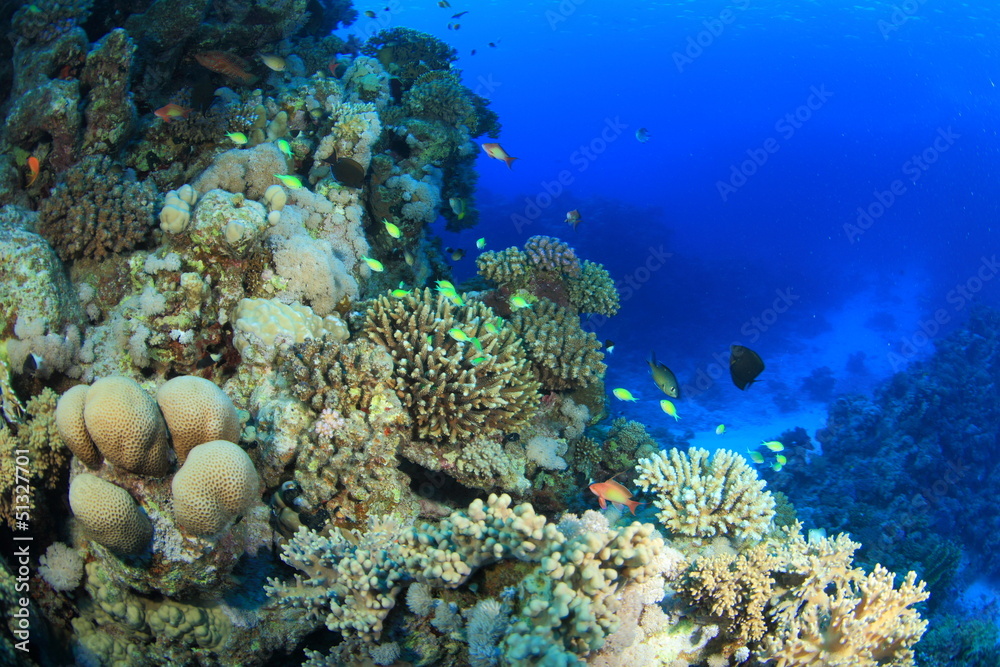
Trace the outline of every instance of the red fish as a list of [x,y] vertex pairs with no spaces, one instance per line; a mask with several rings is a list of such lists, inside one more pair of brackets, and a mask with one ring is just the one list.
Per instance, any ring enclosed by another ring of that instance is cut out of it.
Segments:
[[519,158],[509,156],[503,148],[497,143],[483,143],[482,147],[489,157],[500,160],[502,160],[507,164],[508,168],[512,168],[512,163]]
[[591,484],[589,488],[599,499],[599,504],[602,510],[606,508],[606,500],[614,503],[628,506],[632,514],[635,515],[635,511],[640,505],[645,504],[629,499],[633,496],[627,489],[620,484],[616,482],[612,478],[605,482]]
[[26,187],[30,187],[36,180],[40,172],[40,163],[37,157],[31,155],[26,161],[30,171],[30,175]]
[[247,71],[248,64],[242,59],[231,54],[219,51],[209,51],[195,54],[195,58],[201,65],[214,72],[219,73],[247,84],[253,84],[258,78]]
[[575,209],[574,210],[567,212],[565,222],[573,227],[574,231],[576,231],[578,225],[582,222],[582,218],[580,212]]
[[164,121],[168,123],[178,118],[185,118],[185,120],[192,109],[180,106],[176,104],[171,103],[154,111],[153,113]]

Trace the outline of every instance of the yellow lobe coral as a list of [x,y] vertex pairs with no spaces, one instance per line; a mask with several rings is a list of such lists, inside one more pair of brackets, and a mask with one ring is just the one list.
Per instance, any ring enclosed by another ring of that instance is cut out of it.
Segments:
[[707,450],[695,448],[683,453],[676,449],[658,453],[650,458],[640,460],[635,470],[640,473],[635,483],[645,491],[652,491],[658,496],[652,503],[661,510],[657,515],[661,522],[673,532],[698,538],[722,536],[740,539],[759,539],[770,529],[774,510],[774,500],[770,493],[764,490],[765,482],[759,479],[755,470],[739,455],[727,450],[718,450],[711,457]]

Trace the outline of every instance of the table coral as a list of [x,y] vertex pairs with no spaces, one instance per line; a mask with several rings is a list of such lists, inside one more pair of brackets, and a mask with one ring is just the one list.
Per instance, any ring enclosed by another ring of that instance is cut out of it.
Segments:
[[515,311],[509,324],[521,338],[534,372],[544,389],[557,391],[577,389],[601,381],[606,370],[601,344],[593,332],[584,332],[580,326],[578,315],[542,297],[531,308]]
[[683,453],[675,448],[638,461],[636,470],[639,474],[635,483],[645,491],[651,491],[657,495],[652,504],[661,510],[657,515],[662,524],[677,534],[700,538],[720,536],[729,536],[738,539],[759,539],[770,530],[774,509],[774,501],[770,493],[764,490],[766,485],[740,455],[727,450],[718,450],[710,457],[708,450],[695,448]]
[[131,249],[143,243],[154,225],[154,206],[157,195],[156,188],[149,182],[139,182],[134,173],[117,167],[111,158],[104,156],[86,157],[66,172],[51,194],[41,203],[39,232],[50,242],[64,261],[88,257],[100,260]]
[[[420,440],[443,441],[454,444],[469,436],[483,432],[514,431],[529,418],[538,398],[538,384],[533,377],[520,341],[510,326],[492,334],[485,326],[496,318],[492,310],[478,302],[456,307],[440,293],[436,298],[428,288],[401,298],[380,297],[367,312],[366,330],[371,339],[387,348],[396,363],[392,385],[414,420],[414,436]],[[470,342],[462,342],[447,333],[453,330],[461,331]]]

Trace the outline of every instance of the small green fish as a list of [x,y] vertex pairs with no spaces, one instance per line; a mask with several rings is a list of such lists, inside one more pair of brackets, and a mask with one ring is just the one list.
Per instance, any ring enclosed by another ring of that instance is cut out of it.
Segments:
[[726,427],[724,424],[720,424],[715,428],[715,433],[718,435],[724,435],[726,431]]
[[413,254],[408,250],[404,250],[404,259],[405,263],[409,266],[413,266],[415,262],[415,258]]
[[778,453],[775,457],[776,461],[783,466],[787,463],[787,458],[783,455]]
[[472,337],[471,341],[473,345],[478,351],[482,353],[483,351],[483,347],[481,343],[477,337]]
[[244,145],[248,143],[248,138],[244,133],[240,132],[230,132],[225,134],[231,141],[237,145]]
[[478,365],[483,362],[488,360],[488,357],[484,356],[480,356],[480,357],[473,358],[470,362],[474,366]]
[[676,407],[670,400],[666,399],[662,399],[660,402],[661,408],[664,412],[675,419],[675,421],[679,421],[679,417],[677,412]]
[[448,331],[449,336],[455,340],[461,342],[469,342],[471,339],[464,331],[458,328],[453,328]]
[[404,297],[410,294],[411,292],[410,290],[400,289],[395,289],[390,292],[393,297],[400,298]]
[[455,291],[455,287],[450,281],[444,280],[439,280],[435,282],[441,292],[445,290]]
[[427,335],[426,340],[426,342],[428,346],[432,345],[433,339],[433,335]]
[[495,335],[499,333],[499,330],[493,322],[485,322],[484,328],[487,332]]
[[376,272],[380,272],[384,271],[384,265],[379,261],[375,259],[363,256],[362,259],[369,267],[372,271]]
[[41,13],[42,10],[36,5],[32,4],[27,7],[29,13],[30,13],[36,14]]
[[454,292],[446,295],[446,297],[450,300],[453,305],[460,306],[464,306],[465,303],[461,296]]
[[284,175],[274,174],[275,177],[284,185],[290,188],[295,189],[303,188],[304,186],[301,180],[297,177],[293,175]]
[[620,400],[625,401],[635,402],[637,399],[633,396],[629,390],[622,388],[615,388],[612,392],[614,396]]
[[485,248],[486,246],[486,241],[484,237],[483,238],[479,238],[476,242],[476,247],[481,250]]
[[772,470],[776,472],[781,471],[784,465],[778,462],[776,462],[771,465]]
[[767,441],[761,443],[772,452],[779,452],[784,450],[784,445],[779,441]]
[[282,139],[278,139],[276,143],[280,151],[284,154],[290,159],[294,156],[289,141]]
[[757,464],[764,464],[764,458],[762,454],[758,451],[754,450],[752,451],[748,450],[749,455],[752,461]]
[[392,238],[397,239],[401,238],[401,231],[398,226],[388,221],[387,219],[383,218],[383,223],[387,232]]
[[530,308],[531,304],[522,296],[515,296],[510,299],[510,305],[512,309],[517,310],[524,308]]

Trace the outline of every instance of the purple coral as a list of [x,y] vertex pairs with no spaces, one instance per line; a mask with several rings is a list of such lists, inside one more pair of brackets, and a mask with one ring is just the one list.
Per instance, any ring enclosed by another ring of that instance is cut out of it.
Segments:
[[580,272],[580,263],[573,249],[557,238],[541,235],[530,237],[525,245],[525,251],[532,265],[539,270],[556,272],[571,276],[577,276]]

